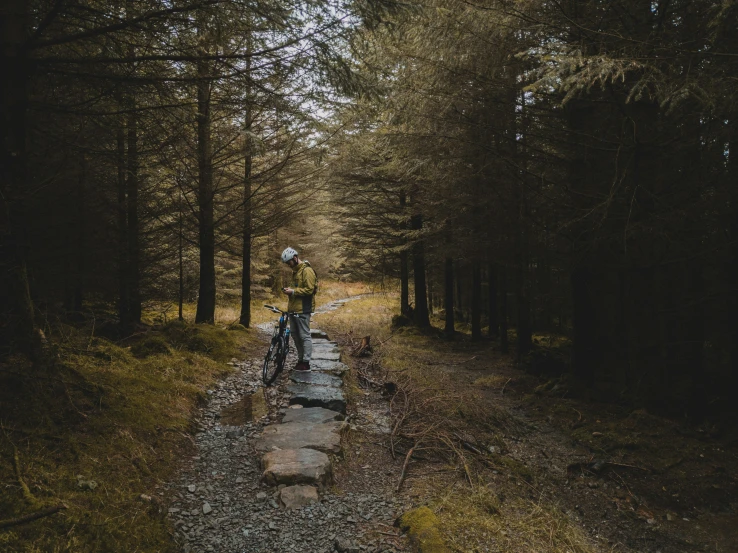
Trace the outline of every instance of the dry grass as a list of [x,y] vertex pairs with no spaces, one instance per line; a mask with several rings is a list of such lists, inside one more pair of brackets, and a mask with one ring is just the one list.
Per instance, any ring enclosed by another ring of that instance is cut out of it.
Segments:
[[[599,550],[574,523],[552,505],[527,499],[528,490],[535,489],[535,474],[529,467],[507,455],[504,435],[519,435],[525,431],[524,425],[504,409],[490,402],[485,390],[501,390],[509,378],[498,375],[487,375],[472,383],[456,374],[470,357],[463,345],[447,343],[430,334],[423,334],[411,328],[392,331],[390,324],[392,316],[398,313],[398,297],[390,294],[378,294],[352,302],[319,323],[341,339],[355,346],[361,337],[370,335],[375,350],[373,358],[355,364],[373,380],[390,380],[397,384],[399,390],[390,403],[395,427],[389,448],[396,447],[396,462],[405,466],[399,485],[420,502],[430,503],[440,520],[440,527],[448,545],[455,551],[471,552],[498,551],[513,553],[591,553]],[[406,462],[407,452],[412,450],[421,460]],[[493,490],[506,489],[504,502]]]
[[[91,338],[91,328],[66,326],[51,337],[56,360],[47,370],[35,369],[22,359],[14,359],[0,367],[0,403],[3,407],[0,434],[0,520],[21,516],[47,506],[65,503],[69,509],[34,522],[0,531],[0,551],[26,552],[171,551],[172,545],[164,511],[161,484],[169,480],[183,454],[191,447],[191,414],[205,396],[204,390],[232,370],[223,360],[243,355],[243,348],[258,347],[253,333],[206,327],[193,328],[181,325],[162,331],[156,341],[162,342],[169,353],[155,353],[161,345],[139,349],[140,357],[135,357],[128,348],[102,338]],[[14,450],[18,452],[20,479],[12,463]],[[22,482],[26,484],[34,499],[24,496]],[[83,483],[95,481],[94,489]]]
[[512,553],[591,553],[598,550],[579,528],[573,525],[566,516],[551,506],[515,497],[503,500],[497,494],[492,486],[483,484],[472,489],[456,487],[442,494],[434,500],[433,505],[440,522],[440,528],[446,537],[447,543],[453,551],[466,552],[501,551]]
[[[316,297],[317,306],[323,305],[335,300],[370,293],[371,288],[363,283],[357,283],[326,281],[321,281],[319,291]],[[274,320],[274,313],[262,308],[266,304],[271,304],[286,309],[287,300],[285,295],[251,301],[251,310],[252,326],[268,322]],[[241,308],[240,301],[231,300],[229,301],[219,301],[215,311],[215,325],[228,326],[239,322]],[[168,309],[168,304],[159,306],[152,313],[149,322],[166,322],[160,313],[167,311],[166,321],[170,321],[176,318],[176,310]],[[197,305],[193,303],[188,303],[183,306],[183,316],[186,322],[194,323]]]

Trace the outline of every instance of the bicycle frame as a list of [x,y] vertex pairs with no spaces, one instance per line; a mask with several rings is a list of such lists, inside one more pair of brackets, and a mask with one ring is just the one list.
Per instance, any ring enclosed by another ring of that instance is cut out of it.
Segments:
[[[286,312],[270,305],[265,305],[264,307],[280,315],[277,325],[274,330],[269,349],[265,358],[262,374],[262,379],[266,386],[271,385],[283,369],[286,358],[289,352],[290,347],[289,340],[291,333],[288,323],[290,317],[303,317],[303,315],[293,312]],[[274,370],[270,371],[271,366]],[[275,353],[272,352],[277,348]]]

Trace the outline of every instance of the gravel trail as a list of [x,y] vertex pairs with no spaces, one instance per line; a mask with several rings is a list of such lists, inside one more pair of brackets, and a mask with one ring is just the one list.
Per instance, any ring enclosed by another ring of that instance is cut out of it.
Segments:
[[[260,456],[252,446],[265,425],[279,420],[288,407],[288,397],[280,389],[287,381],[282,374],[279,386],[263,391],[260,380],[261,360],[247,360],[233,363],[237,371],[208,391],[209,401],[197,417],[198,431],[194,438],[196,452],[191,458],[184,460],[177,479],[168,485],[168,516],[174,529],[174,539],[184,553],[216,552],[286,552],[297,551],[313,553],[348,552],[388,553],[406,551],[407,544],[392,525],[397,517],[408,507],[407,499],[395,495],[382,479],[381,466],[362,475],[364,485],[354,488],[349,477],[322,492],[319,503],[288,511],[278,505],[278,488],[266,486],[261,479]],[[267,415],[257,420],[244,420],[242,425],[226,425],[221,418],[222,410],[242,406],[252,393],[266,397]],[[363,417],[354,415],[349,405],[352,436],[375,431],[375,427],[362,429]],[[346,300],[328,305],[322,312],[340,307]],[[367,477],[377,479],[376,486],[366,484]],[[341,465],[343,459],[335,458],[334,465]],[[295,359],[288,359],[288,367],[295,363]]]

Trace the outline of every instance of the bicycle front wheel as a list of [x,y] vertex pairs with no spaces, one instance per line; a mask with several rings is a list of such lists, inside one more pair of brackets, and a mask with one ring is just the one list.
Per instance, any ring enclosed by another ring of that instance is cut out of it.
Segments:
[[263,366],[262,379],[265,386],[270,386],[276,379],[283,368],[286,355],[283,339],[277,336],[273,338],[268,351],[265,357]]

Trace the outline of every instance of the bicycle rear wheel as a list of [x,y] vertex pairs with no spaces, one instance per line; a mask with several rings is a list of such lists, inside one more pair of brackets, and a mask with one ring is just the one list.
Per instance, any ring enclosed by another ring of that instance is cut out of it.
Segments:
[[262,374],[262,379],[266,387],[270,386],[276,379],[283,368],[286,355],[284,341],[282,337],[277,336],[273,337],[268,351],[265,357]]

